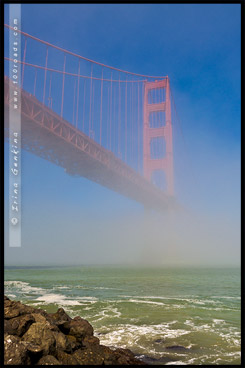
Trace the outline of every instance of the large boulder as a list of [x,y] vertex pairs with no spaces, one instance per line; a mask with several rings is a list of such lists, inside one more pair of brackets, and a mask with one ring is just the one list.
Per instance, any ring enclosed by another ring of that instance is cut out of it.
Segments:
[[88,347],[80,349],[75,351],[73,355],[76,358],[79,363],[79,365],[102,365],[106,364],[105,362],[109,357],[112,353],[112,352],[109,348],[105,349],[104,350],[104,346],[98,345],[93,345],[92,347]]
[[127,349],[117,348],[117,349],[113,351],[113,359],[111,359],[111,363],[109,364],[120,365],[142,365],[145,364],[141,361],[135,358],[135,355],[133,354],[131,350]]
[[9,319],[17,317],[20,315],[23,315],[29,313],[34,313],[38,311],[34,308],[23,304],[19,302],[11,301],[8,299],[6,299],[4,305],[4,317],[5,319]]
[[75,337],[78,342],[82,343],[83,339],[87,337],[93,336],[93,328],[89,322],[87,320],[83,319],[79,316],[78,316],[73,319],[74,320],[64,322],[64,324],[60,325],[59,326],[60,330],[65,333]]
[[99,338],[98,338],[94,336],[86,336],[83,340],[83,345],[84,347],[88,347],[95,344],[95,345],[99,345],[100,343],[100,342]]
[[73,356],[77,359],[80,365],[143,365],[144,363],[135,358],[134,354],[130,350],[126,349],[117,349],[113,351],[108,347],[102,345],[95,344],[78,350],[74,352]]
[[56,355],[57,359],[63,364],[61,365],[79,365],[79,363],[74,354],[69,354],[65,352],[62,350],[57,350]]
[[27,351],[27,344],[21,341],[19,337],[11,335],[5,334],[4,337],[4,364],[7,365],[18,365],[16,366],[31,364],[31,361]]
[[55,337],[53,331],[50,330],[49,326],[50,325],[46,323],[34,322],[30,327],[27,332],[23,335],[22,340],[31,343],[35,345],[39,345],[43,350],[43,354],[46,355],[54,353],[55,349],[55,341],[56,343]]
[[84,339],[83,342],[83,343],[77,341],[75,336],[69,335],[70,334],[66,335],[67,338],[71,346],[72,351],[74,351],[80,348],[81,348],[84,343]]
[[61,365],[61,364],[55,357],[51,355],[48,355],[43,357],[35,364],[38,365]]
[[27,331],[31,325],[31,324],[35,322],[35,321],[34,317],[30,314],[24,314],[26,315],[21,315],[8,320],[4,320],[7,322],[5,326],[4,325],[5,331],[6,332],[13,334],[11,335],[16,335],[21,337]]
[[5,297],[4,302],[4,319],[11,319],[19,316],[22,315],[34,313],[40,314],[48,318],[48,313],[46,312],[42,309],[32,307],[28,305],[25,305],[18,301],[11,301],[9,298]]
[[72,343],[65,334],[64,334],[60,332],[54,332],[54,337],[55,335],[56,344],[55,342],[56,349],[62,350],[68,353],[71,353],[73,349],[73,347]]
[[68,315],[63,308],[60,308],[56,311],[58,312],[53,313],[49,313],[49,315],[52,319],[53,320],[57,323],[59,324],[60,322],[71,321],[72,319],[72,318],[68,316]]

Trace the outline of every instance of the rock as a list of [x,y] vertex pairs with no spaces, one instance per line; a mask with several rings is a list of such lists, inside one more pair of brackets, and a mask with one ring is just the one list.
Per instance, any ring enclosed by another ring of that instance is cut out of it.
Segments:
[[46,319],[47,320],[41,313],[33,313],[32,315],[35,321],[35,322],[46,323]]
[[44,355],[52,354],[55,350],[55,345],[56,339],[55,341],[54,333],[50,330],[49,325],[38,322],[34,322],[30,327],[27,332],[23,335],[22,339],[35,345],[38,345],[42,347]]
[[128,349],[117,348],[113,353],[112,360],[111,357],[109,361],[105,361],[105,363],[115,365],[143,365],[144,363],[135,358],[135,355]]
[[177,356],[175,360],[175,358],[171,356],[171,357],[169,356],[158,358],[151,357],[146,355],[142,356],[141,355],[141,359],[143,363],[143,364],[148,365],[152,365],[156,366],[165,365],[170,362],[172,362],[179,359]]
[[72,344],[68,338],[67,336],[60,332],[54,332],[54,334],[56,342],[55,347],[56,345],[56,349],[62,350],[66,352],[71,353],[73,349],[72,348],[73,345]]
[[[71,346],[72,351],[74,351],[82,347],[82,344],[78,342],[74,336],[70,335],[66,335],[67,338]],[[84,340],[83,343],[84,345]]]
[[31,325],[31,324],[35,322],[35,320],[31,314],[27,314],[23,315],[7,320],[9,324],[10,330],[12,331],[11,334],[19,336],[23,336],[26,331],[28,330]]
[[47,355],[43,357],[35,364],[38,365],[61,365],[61,364],[54,356],[50,355]]
[[18,365],[16,366],[22,365],[31,364],[31,361],[28,355],[27,350],[27,344],[23,343],[20,339],[19,337],[11,335],[5,334],[4,339],[4,364],[7,365]]
[[4,333],[11,335],[15,334],[14,333],[14,329],[12,327],[10,320],[8,320],[4,319]]
[[165,339],[163,338],[158,339],[154,340],[154,342],[160,344],[160,343],[164,343],[165,341]]
[[72,319],[72,318],[68,316],[66,312],[65,312],[63,308],[59,308],[56,313],[50,313],[49,315],[53,320],[59,322],[57,323],[61,322],[66,321],[71,321]]
[[125,349],[117,349],[114,351],[107,347],[102,345],[93,345],[88,347],[77,350],[73,355],[78,361],[80,365],[143,365],[144,363],[139,360],[135,358],[134,354],[129,350]]
[[93,348],[89,347],[80,349],[75,351],[76,352],[72,355],[77,359],[79,365],[104,365],[106,357],[105,356],[105,352],[102,346],[98,345],[97,346],[93,346]]
[[27,347],[28,356],[30,357],[32,365],[37,363],[39,359],[43,356],[44,352],[44,350],[43,346],[33,344],[29,344]]
[[75,337],[78,342],[82,342],[82,340],[86,337],[93,336],[93,328],[87,320],[80,318],[82,317],[76,316],[73,320],[65,322],[62,326],[64,333],[69,332],[69,335],[71,335]]
[[91,345],[95,344],[99,345],[100,343],[100,342],[99,338],[98,338],[94,336],[88,336],[84,338],[83,341],[83,346],[87,347]]
[[29,353],[30,354],[36,355],[37,354],[42,354],[44,350],[42,346],[33,344],[29,344],[27,348],[27,350]]
[[10,319],[20,316],[18,315],[23,315],[29,313],[34,313],[38,311],[36,310],[35,309],[35,308],[25,305],[19,302],[11,301],[8,299],[4,301],[4,318],[6,319]]
[[7,306],[6,307],[6,303],[5,302],[4,315],[4,319],[9,319],[19,316],[20,312],[19,309],[16,309],[13,304],[11,304]]
[[61,365],[79,365],[79,363],[74,354],[69,354],[61,350],[57,350],[56,356],[58,360],[63,364]]
[[189,350],[189,349],[183,346],[178,345],[174,345],[172,346],[167,346],[166,349],[170,349],[173,350],[171,349],[175,350],[173,349],[180,350]]
[[10,298],[4,297],[4,347],[5,351],[4,356],[4,361],[6,365],[78,365],[143,365],[142,361],[138,360],[130,350],[126,349],[117,349],[113,350],[108,347],[101,345],[98,337],[93,336],[93,328],[88,321],[78,316],[73,319],[67,315],[63,308],[59,308],[55,314],[48,313],[41,309],[37,309],[9,299]]

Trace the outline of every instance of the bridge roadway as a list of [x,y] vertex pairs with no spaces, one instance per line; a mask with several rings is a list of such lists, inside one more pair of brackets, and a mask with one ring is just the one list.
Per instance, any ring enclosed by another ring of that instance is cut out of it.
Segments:
[[[84,177],[138,202],[142,204],[147,208],[163,210],[172,209],[176,207],[176,203],[174,198],[169,196],[134,170],[111,152],[100,145],[92,139],[69,123],[49,108],[43,104],[36,98],[22,89],[21,94],[21,144],[22,148],[51,162],[64,168],[67,173],[79,177]],[[5,139],[8,139],[8,113],[10,104],[14,103],[9,98],[9,79],[5,75],[4,88],[5,124]]]

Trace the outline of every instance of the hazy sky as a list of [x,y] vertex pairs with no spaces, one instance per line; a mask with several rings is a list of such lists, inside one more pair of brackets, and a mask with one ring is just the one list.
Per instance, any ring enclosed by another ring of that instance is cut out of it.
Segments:
[[[26,152],[22,151],[22,209],[23,231],[22,248],[5,248],[6,264],[101,263],[119,263],[156,262],[162,264],[207,264],[234,265],[239,263],[240,241],[240,103],[240,5],[221,4],[217,5],[192,4],[132,5],[83,5],[23,4],[22,9],[22,30],[42,39],[76,53],[112,66],[139,73],[154,75],[168,75],[179,115],[186,144],[186,149],[178,129],[174,138],[175,150],[175,195],[187,210],[182,214],[149,214],[137,203],[85,179],[68,176],[63,169]],[[5,20],[8,24],[8,5],[5,5]],[[8,145],[5,149],[5,159],[8,163]]]

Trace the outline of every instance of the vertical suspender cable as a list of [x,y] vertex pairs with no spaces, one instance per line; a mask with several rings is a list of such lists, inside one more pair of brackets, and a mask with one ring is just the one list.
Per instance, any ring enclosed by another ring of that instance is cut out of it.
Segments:
[[112,129],[113,133],[112,137],[113,141],[112,143],[112,147],[114,147],[114,152],[116,155],[116,118],[115,114],[116,106],[116,100],[115,96],[116,92],[116,86],[114,83],[114,88],[112,87],[113,92],[114,90],[113,101],[113,118]]
[[92,139],[95,139],[95,135],[93,123],[94,113],[94,83],[93,85],[92,100],[92,107],[91,122],[91,135]]
[[52,71],[50,74],[49,92],[48,101],[49,101],[48,103],[48,107],[49,105],[52,109],[51,95],[51,91],[52,77]]
[[45,102],[45,98],[46,82],[47,69],[48,55],[48,46],[46,49],[46,54],[45,69],[44,81],[43,94],[43,105]]
[[125,90],[125,162],[127,162],[127,76],[126,74]]
[[[75,104],[76,90],[76,78],[74,81],[74,90],[73,105],[73,117],[72,124],[74,124],[75,114]],[[77,123],[76,126],[77,128]]]
[[132,87],[132,112],[131,129],[131,148],[132,160],[132,164],[134,164],[134,138],[133,140],[134,132],[134,84],[133,82],[131,83]]
[[85,113],[85,103],[86,89],[86,80],[84,80],[84,94],[83,98],[84,96],[83,105],[83,133],[84,131],[84,127]]
[[37,73],[37,69],[36,67],[35,72],[34,86],[33,95],[35,96],[36,91],[36,87]]
[[[141,120],[142,122],[142,142],[145,142],[144,141],[143,133],[144,125],[144,114],[143,110],[144,102],[144,89],[145,83],[146,82],[142,83],[142,103],[141,110],[142,116],[141,114],[142,118]],[[144,150],[144,146],[142,145],[142,168],[141,166],[142,173],[143,175],[144,167],[144,156],[143,158]],[[143,143],[141,143],[143,144],[145,143]]]
[[118,121],[119,119],[118,124],[119,124],[118,133],[118,152],[120,158],[121,152],[120,153],[121,150],[120,142],[121,138],[121,92],[120,77],[120,73],[119,75],[119,101],[118,116],[119,114]]
[[109,104],[110,100],[109,91],[109,86],[108,84],[108,89],[107,104],[107,141],[106,146],[108,150],[109,147]]
[[111,119],[112,115],[111,117],[112,113],[112,70],[111,73],[111,86],[110,101],[110,128],[109,132],[110,136],[109,148],[111,151]]
[[91,108],[92,104],[91,106],[92,98],[92,83],[93,79],[92,81],[93,69],[93,63],[91,63],[91,76],[90,91],[90,105],[89,120],[89,136],[90,138],[91,124]]
[[137,160],[138,162],[138,170],[139,172],[139,167],[140,151],[140,127],[139,112],[139,81],[138,83],[138,130],[137,128],[138,132],[138,158],[137,156],[138,160]]
[[103,66],[102,69],[102,73],[101,88],[101,96],[100,111],[100,144],[101,146],[102,136],[102,111],[103,95]]
[[78,125],[78,116],[79,100],[79,93],[80,77],[80,60],[79,58],[78,69],[78,75],[77,90],[77,98],[76,113],[76,128]]
[[133,111],[132,106],[132,99],[133,101],[132,94],[132,84],[134,83],[130,83],[130,102],[129,100],[130,104],[130,125],[129,129],[130,133],[130,137],[129,148],[130,152],[129,157],[130,163],[132,164],[131,160],[132,158],[132,109]]
[[66,56],[64,53],[64,61],[63,72],[63,76],[62,91],[62,96],[61,111],[61,117],[63,117],[63,111],[64,95],[64,90],[65,74],[65,68],[66,60]]

